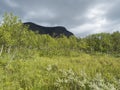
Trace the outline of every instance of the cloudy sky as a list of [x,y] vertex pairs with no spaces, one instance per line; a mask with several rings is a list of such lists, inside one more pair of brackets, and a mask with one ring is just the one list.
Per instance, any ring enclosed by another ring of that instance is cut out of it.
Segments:
[[34,22],[34,23],[46,26],[57,26],[57,25],[61,26],[65,26],[68,30],[72,32],[77,36],[85,36],[89,34],[97,33],[102,32],[109,32],[120,31],[120,0],[0,0],[0,18],[2,18],[3,14],[6,12],[11,12],[15,15],[19,16],[22,21],[25,22]]

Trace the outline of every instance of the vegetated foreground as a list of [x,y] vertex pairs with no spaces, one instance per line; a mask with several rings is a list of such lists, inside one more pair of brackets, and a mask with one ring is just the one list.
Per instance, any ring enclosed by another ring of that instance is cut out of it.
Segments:
[[70,56],[72,57],[62,56],[44,57],[40,57],[38,53],[33,54],[33,56],[31,52],[27,57],[26,55],[21,58],[21,53],[14,55],[14,59],[11,58],[13,58],[13,54],[6,54],[0,57],[0,90],[120,90],[120,58],[118,58],[111,56],[104,54],[106,55],[101,55],[97,54],[95,55],[91,55],[83,53],[80,53],[80,55],[76,57]]
[[115,32],[111,34],[107,33],[103,33],[91,35],[84,38],[77,38],[73,36],[68,37],[62,36],[58,38],[53,38],[48,35],[42,35],[31,32],[33,31],[28,30],[28,27],[23,25],[17,18],[11,14],[5,14],[3,21],[3,22],[0,27],[0,90],[120,90],[120,32]]

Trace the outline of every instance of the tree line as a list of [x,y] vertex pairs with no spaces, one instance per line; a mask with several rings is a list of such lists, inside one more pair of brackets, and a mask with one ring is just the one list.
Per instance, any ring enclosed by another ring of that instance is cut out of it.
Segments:
[[3,17],[3,21],[1,21],[0,32],[0,52],[6,52],[14,50],[16,48],[21,49],[19,48],[30,49],[35,49],[39,51],[44,54],[52,54],[56,55],[63,54],[67,54],[69,55],[71,51],[74,52],[82,52],[91,53],[95,52],[108,53],[112,54],[113,53],[120,53],[120,32],[118,31],[111,33],[104,33],[94,34],[87,36],[83,38],[78,38],[74,36],[69,37],[69,38],[63,35],[59,38],[54,38],[48,35],[42,35],[35,33],[30,30],[28,30],[28,26],[23,25],[22,21],[16,16],[15,16],[12,14],[5,13]]

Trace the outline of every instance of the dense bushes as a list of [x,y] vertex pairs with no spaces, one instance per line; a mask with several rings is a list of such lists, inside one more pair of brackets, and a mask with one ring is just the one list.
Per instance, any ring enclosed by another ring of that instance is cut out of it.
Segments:
[[89,53],[94,52],[111,53],[120,53],[120,32],[118,32],[118,31],[111,34],[107,33],[102,33],[98,34],[90,35],[84,38],[77,38],[74,36],[72,36],[68,38],[64,36],[62,36],[59,38],[53,38],[48,35],[42,35],[36,34],[33,32],[29,30],[28,31],[28,26],[24,26],[21,21],[17,17],[12,15],[13,14],[8,14],[6,13],[3,18],[3,22],[1,26],[0,27],[0,47],[4,47],[4,51],[8,51],[8,49],[23,48],[28,49],[36,49],[40,51],[40,52],[46,54],[53,54],[63,55],[65,54],[70,55],[70,52],[81,52],[81,51]]

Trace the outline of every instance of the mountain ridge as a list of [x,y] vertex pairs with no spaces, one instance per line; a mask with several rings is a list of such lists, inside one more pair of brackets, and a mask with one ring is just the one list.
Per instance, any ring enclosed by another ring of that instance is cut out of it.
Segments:
[[29,29],[40,34],[47,34],[53,37],[61,37],[59,36],[64,35],[68,37],[69,37],[73,35],[74,37],[74,34],[66,29],[66,28],[62,26],[48,27],[39,25],[32,22],[26,22],[22,24],[29,26],[28,27]]

